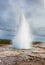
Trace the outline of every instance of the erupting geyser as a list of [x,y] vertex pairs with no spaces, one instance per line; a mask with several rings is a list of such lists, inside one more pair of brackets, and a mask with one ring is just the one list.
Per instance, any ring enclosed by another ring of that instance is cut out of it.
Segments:
[[19,30],[16,36],[12,41],[13,43],[13,47],[17,49],[30,49],[32,46],[32,41],[31,30],[27,21],[24,16],[23,14],[20,18],[21,18],[20,21],[21,22],[20,25]]

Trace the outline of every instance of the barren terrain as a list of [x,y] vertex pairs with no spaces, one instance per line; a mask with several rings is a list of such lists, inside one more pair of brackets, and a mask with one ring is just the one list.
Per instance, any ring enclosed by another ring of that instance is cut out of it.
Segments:
[[19,50],[13,49],[12,50],[11,45],[6,45],[8,46],[1,46],[0,49],[0,65],[45,65],[45,48],[42,48],[37,45],[34,45],[32,49],[26,50]]

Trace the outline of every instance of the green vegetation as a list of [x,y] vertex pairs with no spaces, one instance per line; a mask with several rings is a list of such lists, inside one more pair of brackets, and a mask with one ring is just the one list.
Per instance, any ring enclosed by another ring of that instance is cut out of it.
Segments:
[[33,42],[34,47],[35,45],[39,46],[42,42]]
[[5,45],[12,44],[11,40],[0,40],[0,46],[3,45]]

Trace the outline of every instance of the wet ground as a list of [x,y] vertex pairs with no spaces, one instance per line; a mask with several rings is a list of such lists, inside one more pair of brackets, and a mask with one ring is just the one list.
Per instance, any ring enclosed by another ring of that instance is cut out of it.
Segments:
[[45,48],[40,47],[39,44],[35,44],[32,48],[33,49],[23,50],[17,50],[12,48],[12,45],[5,45],[0,47],[0,65],[45,65]]

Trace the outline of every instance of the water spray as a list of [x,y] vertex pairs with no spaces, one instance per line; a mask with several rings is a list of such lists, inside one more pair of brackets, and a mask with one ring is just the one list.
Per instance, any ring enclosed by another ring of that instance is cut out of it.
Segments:
[[18,33],[17,33],[16,37],[14,37],[13,41],[12,39],[13,44],[13,48],[20,49],[30,49],[32,46],[32,39],[31,32],[31,28],[29,26],[28,22],[25,17],[24,15],[21,15],[20,19],[21,18],[20,20],[21,24],[20,24]]

